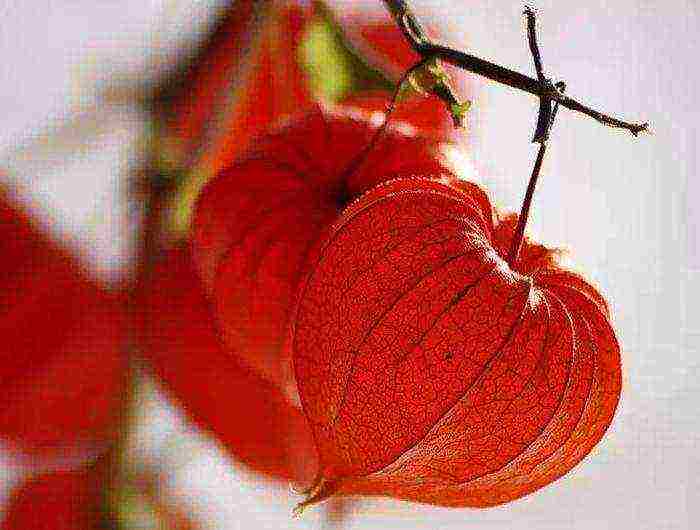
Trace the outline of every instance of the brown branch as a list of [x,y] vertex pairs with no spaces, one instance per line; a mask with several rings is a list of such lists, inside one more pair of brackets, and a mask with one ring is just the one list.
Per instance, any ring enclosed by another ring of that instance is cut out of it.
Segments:
[[482,76],[486,78],[539,97],[547,97],[564,107],[588,116],[607,126],[626,129],[636,136],[641,132],[648,130],[648,123],[629,123],[591,108],[559,92],[554,85],[528,76],[453,48],[433,42],[426,34],[417,18],[410,8],[405,0],[382,0],[402,31],[412,48],[425,59],[434,57],[460,68]]

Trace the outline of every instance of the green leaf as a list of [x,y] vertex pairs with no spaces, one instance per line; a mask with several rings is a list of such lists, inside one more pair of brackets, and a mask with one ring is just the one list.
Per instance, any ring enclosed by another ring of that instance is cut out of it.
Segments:
[[455,102],[451,104],[450,109],[451,114],[453,118],[456,127],[465,127],[466,115],[472,105],[471,101],[467,100],[463,102]]

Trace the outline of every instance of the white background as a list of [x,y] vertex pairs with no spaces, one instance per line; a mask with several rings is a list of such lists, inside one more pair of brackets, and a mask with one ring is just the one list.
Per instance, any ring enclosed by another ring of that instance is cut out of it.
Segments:
[[[346,505],[345,528],[613,529],[687,529],[700,524],[700,333],[698,228],[700,188],[697,175],[699,16],[697,3],[689,1],[532,1],[539,12],[540,42],[547,72],[568,82],[569,94],[624,117],[651,121],[655,135],[636,139],[561,109],[542,174],[528,230],[535,239],[570,249],[572,263],[599,285],[610,301],[623,349],[624,389],[617,415],[603,442],[581,465],[555,484],[510,505],[487,510],[445,509],[406,504],[390,500],[365,500]],[[121,86],[157,76],[205,25],[217,3],[169,0],[98,2],[83,0],[1,1],[0,37],[0,166],[9,172],[5,176],[44,217],[44,223],[72,242],[99,274],[111,279],[128,265],[132,214],[120,198],[125,192],[124,177],[138,160],[143,117],[123,97],[106,104],[99,95],[117,79]],[[298,499],[286,487],[263,482],[228,462],[211,441],[198,438],[182,418],[158,400],[149,401],[138,440],[141,458],[156,455],[169,470],[167,490],[212,528],[295,528],[329,527],[323,507],[307,512],[301,520],[290,520],[290,509]],[[473,134],[468,148],[497,206],[518,209],[536,151],[530,140],[538,108],[534,98],[476,79],[477,88],[469,125]],[[412,1],[418,13],[440,24],[447,40],[478,55],[532,74],[520,2]],[[0,482],[9,488],[17,474],[0,459]],[[62,132],[56,137],[38,133],[53,126]]]

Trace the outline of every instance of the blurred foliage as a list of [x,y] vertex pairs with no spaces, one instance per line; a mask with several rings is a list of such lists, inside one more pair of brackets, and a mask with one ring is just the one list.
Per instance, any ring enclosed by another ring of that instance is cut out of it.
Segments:
[[298,51],[299,59],[308,74],[313,92],[322,99],[331,102],[339,102],[354,92],[380,89],[389,91],[393,90],[393,83],[379,71],[372,68],[349,46],[344,38],[342,29],[327,10],[322,9],[308,29]]

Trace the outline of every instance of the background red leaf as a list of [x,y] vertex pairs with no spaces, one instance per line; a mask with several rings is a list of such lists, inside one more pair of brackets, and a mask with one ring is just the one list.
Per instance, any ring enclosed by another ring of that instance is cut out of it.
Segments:
[[250,47],[257,22],[255,4],[265,4],[270,2],[257,2],[253,0],[240,0],[235,3],[235,8],[227,9],[225,14],[191,65],[182,81],[180,90],[171,101],[169,126],[173,129],[183,148],[187,150],[192,149],[202,136],[208,120],[213,119],[216,109],[227,92],[232,92],[234,78]]
[[3,191],[0,197],[0,252],[2,256],[0,281],[1,299],[0,332],[3,338],[0,348],[0,437],[13,446],[24,451],[71,452],[82,447],[92,449],[103,444],[113,436],[124,388],[126,321],[124,299],[119,293],[109,292],[89,279],[76,259],[35,227],[27,214]]
[[311,423],[319,451],[323,478],[343,493],[373,493],[451,506],[487,506],[512,500],[545,485],[570,470],[599,441],[611,421],[620,392],[620,349],[599,296],[591,297],[583,279],[559,270],[553,260],[542,259],[540,250],[526,241],[523,261],[510,268],[493,246],[494,227],[480,195],[459,194],[452,188],[431,180],[395,181],[369,193],[346,211],[322,246],[300,298],[293,345],[296,377],[304,409]]
[[83,469],[43,475],[37,477],[21,487],[10,500],[2,521],[2,530],[97,530],[103,527],[101,513],[105,502],[99,476],[90,469]]
[[230,8],[190,73],[182,82],[182,89],[172,102],[168,102],[168,127],[174,133],[175,142],[186,158],[195,155],[204,169],[212,175],[228,164],[247,148],[251,140],[267,128],[269,124],[283,116],[298,111],[311,103],[312,98],[304,73],[295,53],[303,32],[313,13],[309,3],[290,0],[257,2],[244,0]]

